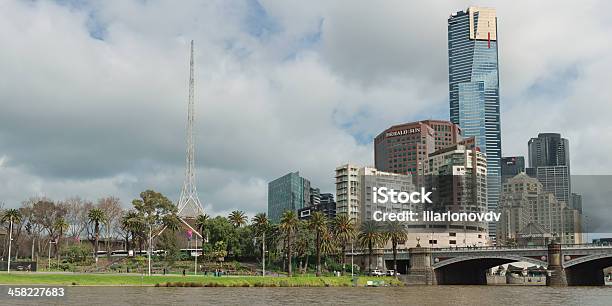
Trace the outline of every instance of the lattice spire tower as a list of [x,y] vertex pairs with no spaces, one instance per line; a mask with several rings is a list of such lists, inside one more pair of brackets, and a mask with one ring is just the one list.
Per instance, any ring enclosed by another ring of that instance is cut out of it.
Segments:
[[187,146],[186,151],[186,161],[185,178],[178,204],[178,216],[185,218],[194,218],[201,214],[204,214],[204,209],[198,197],[198,194],[196,186],[195,163],[195,149],[193,133],[193,128],[195,116],[194,111],[194,43],[192,39],[191,43],[190,56],[189,98],[188,99],[187,134],[186,139]]

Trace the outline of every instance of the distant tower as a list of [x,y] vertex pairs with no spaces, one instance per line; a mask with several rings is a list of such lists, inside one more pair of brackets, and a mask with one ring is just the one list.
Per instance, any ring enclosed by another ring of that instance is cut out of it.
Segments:
[[204,214],[204,210],[198,196],[196,185],[195,172],[195,149],[193,135],[194,111],[194,45],[192,39],[191,43],[190,62],[189,97],[188,102],[187,135],[186,165],[185,178],[178,204],[178,215],[183,218],[194,218],[201,214]]

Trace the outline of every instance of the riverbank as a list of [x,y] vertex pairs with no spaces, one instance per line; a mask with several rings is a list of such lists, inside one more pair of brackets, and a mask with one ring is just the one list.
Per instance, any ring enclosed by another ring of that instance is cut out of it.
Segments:
[[[22,273],[0,274],[0,285],[52,285],[75,286],[156,286],[163,287],[168,286],[191,287],[349,287],[354,285],[350,276],[334,277],[297,276],[293,277],[229,276],[218,277],[210,276],[164,276],[160,275],[148,276],[139,275],[97,274],[41,274],[24,272]],[[355,286],[365,286],[368,281],[374,281],[383,282],[384,285],[403,286],[402,282],[392,277],[358,277]]]

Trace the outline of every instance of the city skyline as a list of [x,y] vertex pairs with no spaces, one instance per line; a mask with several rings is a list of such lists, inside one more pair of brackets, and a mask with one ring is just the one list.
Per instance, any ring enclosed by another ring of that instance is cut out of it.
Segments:
[[[197,76],[199,89],[196,104],[203,117],[196,128],[200,197],[208,214],[224,214],[237,208],[252,213],[266,210],[267,181],[290,171],[299,171],[323,191],[333,191],[333,167],[346,161],[373,166],[373,136],[393,124],[428,119],[448,120],[446,41],[446,20],[449,14],[473,5],[496,7],[499,17],[501,71],[504,156],[526,155],[526,143],[533,134],[556,131],[571,140],[573,174],[609,174],[612,166],[604,157],[609,144],[594,146],[600,131],[610,130],[604,115],[571,103],[589,92],[591,106],[606,109],[606,91],[590,93],[588,81],[594,78],[603,83],[612,61],[605,53],[607,41],[590,44],[591,52],[550,48],[548,54],[532,46],[544,35],[547,45],[563,46],[564,39],[553,34],[562,29],[540,29],[550,35],[534,34],[528,28],[541,23],[556,24],[569,14],[591,14],[592,7],[566,8],[544,15],[527,12],[486,0],[481,3],[456,3],[407,5],[389,13],[388,23],[376,25],[383,8],[377,8],[358,29],[367,33],[346,32],[345,26],[358,26],[337,7],[320,4],[320,8],[295,13],[280,4],[189,8],[206,16],[230,11],[229,28],[214,34],[201,29],[204,17],[184,25],[168,16],[169,30],[147,26],[164,8],[137,4],[77,6],[66,3],[5,4],[0,41],[12,47],[0,52],[0,63],[4,66],[2,99],[4,108],[0,120],[0,199],[9,208],[32,196],[46,195],[57,201],[76,195],[92,200],[109,195],[119,196],[126,207],[143,189],[153,188],[178,201],[177,185],[182,181],[184,162],[185,51],[190,38],[202,43]],[[17,20],[29,20],[23,16],[38,17],[29,29],[49,28],[48,38],[20,30]],[[548,109],[553,100],[557,109],[547,118],[535,121],[534,114]],[[366,35],[380,46],[373,50],[359,43],[359,35]],[[128,21],[122,11],[143,11],[142,19]],[[427,31],[426,40],[410,26],[422,22]],[[573,117],[593,119],[584,127],[574,122]],[[359,13],[373,8],[356,5],[347,9]],[[529,58],[515,50],[533,47]],[[49,50],[47,54],[26,51],[41,48]],[[584,47],[594,38],[580,37]],[[400,40],[383,33],[404,34]],[[221,23],[221,16],[205,22]],[[426,63],[420,64],[410,60],[413,56]],[[609,26],[596,29],[608,34]],[[586,27],[606,17],[580,25]],[[606,162],[602,168],[593,162]],[[583,145],[593,149],[579,150]]]

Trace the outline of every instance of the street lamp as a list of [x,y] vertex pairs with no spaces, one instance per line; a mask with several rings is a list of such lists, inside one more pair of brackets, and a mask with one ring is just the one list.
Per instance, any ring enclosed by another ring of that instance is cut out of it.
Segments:
[[195,256],[194,271],[194,275],[197,275],[197,261],[198,253],[197,240],[198,238],[196,234],[195,236],[195,253],[194,258]]
[[7,273],[10,273],[11,257],[12,238],[13,224],[13,220],[11,216],[10,219],[10,225],[9,240],[8,259]]
[[50,272],[50,258],[51,248],[51,244],[56,244],[57,242],[53,240],[51,240],[49,241],[48,258],[48,269]]
[[351,273],[352,279],[354,276],[354,241],[351,241]]
[[152,275],[151,274],[151,262],[152,244],[152,225],[150,221],[149,223],[149,242],[148,261],[148,276]]

